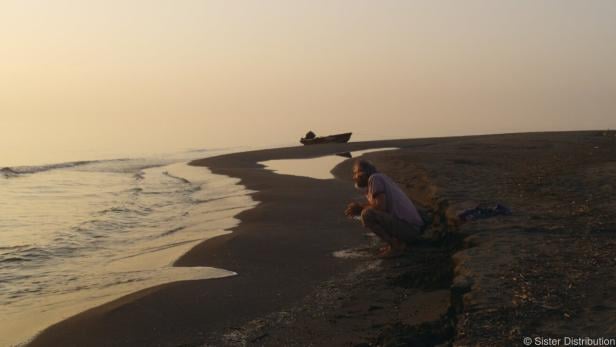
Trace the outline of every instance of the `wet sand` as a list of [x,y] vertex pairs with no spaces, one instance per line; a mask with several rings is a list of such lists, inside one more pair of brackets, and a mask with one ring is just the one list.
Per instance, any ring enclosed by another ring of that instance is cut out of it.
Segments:
[[[398,140],[278,149],[233,154],[196,161],[195,165],[207,165],[213,172],[241,178],[246,188],[259,191],[253,196],[261,204],[238,215],[242,222],[232,233],[200,243],[176,262],[177,266],[200,265],[218,267],[240,273],[232,278],[174,283],[147,289],[82,313],[48,328],[29,345],[36,346],[62,346],[295,345],[496,345],[519,344],[523,335],[614,336],[616,331],[613,272],[616,268],[616,223],[613,194],[616,175],[616,136],[596,132],[514,134],[434,139]],[[401,150],[366,154],[384,172],[400,183],[431,219],[425,240],[416,244],[408,256],[387,261],[374,258],[374,242],[359,225],[341,215],[348,200],[358,197],[349,180],[350,161],[343,162],[333,171],[338,179],[325,181],[277,174],[263,169],[256,163],[267,160],[302,158],[377,147],[397,147]],[[461,224],[455,218],[456,212],[479,203],[494,204],[498,201],[512,208],[514,214]],[[356,249],[346,257],[333,257],[334,251]]]

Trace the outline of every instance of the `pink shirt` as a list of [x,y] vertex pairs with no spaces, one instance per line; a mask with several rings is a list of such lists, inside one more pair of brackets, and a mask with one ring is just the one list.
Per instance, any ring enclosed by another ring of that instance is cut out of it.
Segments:
[[370,176],[368,183],[368,188],[366,196],[369,202],[372,204],[374,200],[373,199],[379,194],[384,193],[386,198],[386,211],[396,217],[415,225],[421,226],[424,224],[416,208],[412,202],[407,196],[390,178],[383,174],[379,173],[375,173]]

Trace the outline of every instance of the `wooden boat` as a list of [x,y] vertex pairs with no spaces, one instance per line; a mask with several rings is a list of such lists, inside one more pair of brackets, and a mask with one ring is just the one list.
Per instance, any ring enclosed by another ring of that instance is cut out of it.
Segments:
[[330,143],[346,143],[350,140],[352,133],[341,133],[343,134],[338,134],[321,137],[307,138],[304,137],[300,139],[300,142],[305,145],[321,144]]

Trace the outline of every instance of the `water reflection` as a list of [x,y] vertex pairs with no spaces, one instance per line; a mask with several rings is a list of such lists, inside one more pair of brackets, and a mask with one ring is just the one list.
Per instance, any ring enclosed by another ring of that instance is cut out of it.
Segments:
[[395,150],[399,148],[377,148],[350,152],[341,152],[334,155],[329,155],[315,158],[299,159],[272,160],[260,162],[267,169],[275,172],[281,174],[308,177],[316,179],[333,179],[334,177],[331,171],[335,166],[347,159],[360,156],[367,153],[383,151]]

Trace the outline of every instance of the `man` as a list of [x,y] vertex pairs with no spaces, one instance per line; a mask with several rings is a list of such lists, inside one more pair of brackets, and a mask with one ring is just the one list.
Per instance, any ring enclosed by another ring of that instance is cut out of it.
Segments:
[[408,244],[417,239],[421,233],[423,222],[415,206],[402,190],[387,176],[378,172],[375,166],[364,160],[357,160],[353,167],[353,179],[357,188],[364,189],[367,203],[363,204],[355,202],[350,203],[345,211],[346,215],[350,217],[359,216],[363,225],[382,239],[387,245],[381,250],[380,257],[390,257],[398,255],[405,251]]

